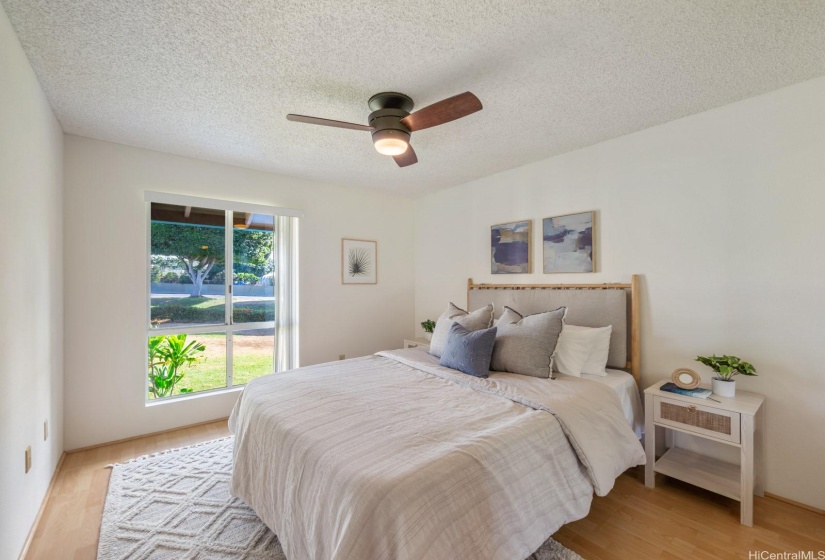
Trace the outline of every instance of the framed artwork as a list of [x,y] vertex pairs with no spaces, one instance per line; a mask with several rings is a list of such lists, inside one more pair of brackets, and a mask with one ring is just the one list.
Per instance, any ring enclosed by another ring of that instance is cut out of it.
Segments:
[[342,239],[342,284],[377,284],[377,241],[350,239]]
[[507,274],[532,273],[531,246],[532,220],[526,220],[491,226],[491,274]]
[[594,262],[594,211],[578,213],[547,218],[543,218],[543,273],[587,273],[595,271]]

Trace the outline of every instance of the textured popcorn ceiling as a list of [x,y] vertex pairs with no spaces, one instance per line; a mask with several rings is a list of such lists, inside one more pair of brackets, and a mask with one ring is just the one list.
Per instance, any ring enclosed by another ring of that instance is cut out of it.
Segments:
[[[463,182],[825,74],[825,1],[763,0],[490,1],[478,0],[383,2],[316,0],[283,1],[247,0],[1,0],[65,131],[75,134],[295,176],[415,194]],[[374,151],[368,133],[287,122],[289,112],[364,123],[369,111],[365,102],[374,93],[388,90],[409,94],[419,108],[456,93],[471,90],[484,102],[484,110],[461,120],[412,135],[420,163],[403,169]]]

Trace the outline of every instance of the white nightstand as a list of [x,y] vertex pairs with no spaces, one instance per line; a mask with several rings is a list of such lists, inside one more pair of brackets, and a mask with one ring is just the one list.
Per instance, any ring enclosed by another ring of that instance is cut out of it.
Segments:
[[[765,495],[761,473],[762,459],[762,411],[763,395],[738,390],[735,397],[729,398],[711,395],[715,401],[682,396],[658,389],[668,381],[661,381],[645,390],[645,446],[647,458],[645,481],[646,487],[653,488],[655,484],[655,473],[658,472],[734,499],[740,501],[740,523],[753,527],[753,494]],[[668,429],[734,446],[740,448],[741,464],[737,465],[675,447],[669,448],[662,457],[655,461],[656,427]]]
[[403,348],[421,348],[426,351],[429,351],[430,341],[423,338],[416,338],[412,339],[405,339]]

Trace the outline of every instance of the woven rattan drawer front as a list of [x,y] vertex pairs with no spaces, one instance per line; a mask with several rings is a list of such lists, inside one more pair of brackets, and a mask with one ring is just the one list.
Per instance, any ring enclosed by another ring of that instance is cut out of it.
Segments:
[[656,396],[655,403],[654,419],[656,423],[707,436],[735,443],[740,443],[740,417],[739,413],[668,399]]

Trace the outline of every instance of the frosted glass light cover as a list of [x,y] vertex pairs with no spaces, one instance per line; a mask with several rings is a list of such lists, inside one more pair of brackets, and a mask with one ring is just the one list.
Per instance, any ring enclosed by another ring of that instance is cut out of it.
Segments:
[[398,138],[383,138],[375,141],[374,144],[375,148],[380,154],[390,156],[395,156],[403,154],[407,149],[408,145],[405,141]]

